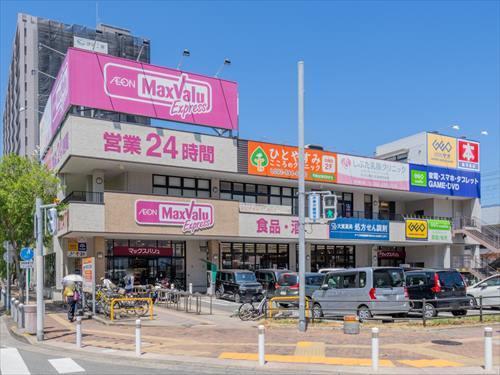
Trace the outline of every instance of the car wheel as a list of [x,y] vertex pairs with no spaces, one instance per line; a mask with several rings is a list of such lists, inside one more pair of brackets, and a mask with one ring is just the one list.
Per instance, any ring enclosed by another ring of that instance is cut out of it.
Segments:
[[367,306],[360,306],[358,309],[357,314],[360,322],[366,321],[372,318],[372,314]]
[[467,314],[467,310],[454,310],[450,312],[453,314],[451,315],[456,316],[465,316]]
[[215,293],[215,295],[217,299],[221,299],[223,295],[223,291],[222,287],[218,289],[217,289]]
[[235,294],[234,295],[234,302],[239,304],[241,300],[241,296],[237,293]]
[[429,319],[437,316],[438,314],[437,310],[436,309],[433,304],[427,303],[426,303],[424,308],[424,312],[425,318]]
[[313,310],[312,312],[314,319],[321,319],[319,318],[323,317],[323,312],[321,307],[320,304],[317,303],[313,305]]
[[475,297],[469,295],[468,297],[470,298],[469,301],[469,307],[473,309],[477,307],[477,301]]

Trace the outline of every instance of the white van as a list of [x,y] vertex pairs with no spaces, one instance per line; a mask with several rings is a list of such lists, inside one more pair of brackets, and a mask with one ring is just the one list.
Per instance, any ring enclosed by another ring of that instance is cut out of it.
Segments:
[[322,287],[313,293],[313,313],[315,318],[326,316],[342,316],[356,313],[361,321],[369,319],[374,315],[406,315],[410,309],[410,305],[405,283],[405,276],[402,268],[388,267],[366,267],[362,268],[345,269],[326,273]]

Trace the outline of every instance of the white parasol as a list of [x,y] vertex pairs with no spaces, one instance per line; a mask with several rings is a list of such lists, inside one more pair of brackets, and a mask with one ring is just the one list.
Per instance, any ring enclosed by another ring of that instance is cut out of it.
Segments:
[[83,282],[83,278],[79,275],[75,274],[71,274],[66,276],[65,276],[62,281],[63,284],[74,282]]

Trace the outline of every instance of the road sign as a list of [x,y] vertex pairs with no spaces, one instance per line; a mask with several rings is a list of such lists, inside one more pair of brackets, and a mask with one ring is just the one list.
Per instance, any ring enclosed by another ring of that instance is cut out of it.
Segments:
[[321,202],[320,195],[318,194],[313,193],[309,194],[309,219],[313,221],[316,221],[320,219],[321,210],[320,205],[321,207]]
[[21,261],[20,264],[20,268],[23,269],[28,269],[33,268],[33,261]]
[[8,251],[3,254],[3,260],[7,263],[12,263],[14,257],[14,253]]
[[20,254],[20,258],[24,261],[29,261],[33,259],[34,255],[34,251],[32,248],[24,247],[26,248],[22,248]]

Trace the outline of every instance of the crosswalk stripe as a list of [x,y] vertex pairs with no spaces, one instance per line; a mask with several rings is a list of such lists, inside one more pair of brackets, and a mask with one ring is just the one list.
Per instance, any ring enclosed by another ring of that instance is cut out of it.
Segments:
[[56,359],[52,359],[48,360],[49,362],[59,374],[64,374],[80,372],[84,372],[85,370],[75,362],[75,361],[70,358],[60,358]]
[[15,348],[0,348],[0,373],[3,375],[30,375],[30,372],[18,350]]

